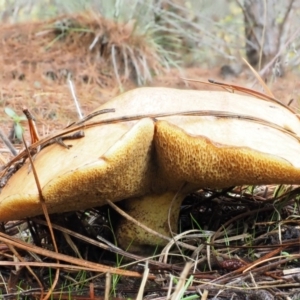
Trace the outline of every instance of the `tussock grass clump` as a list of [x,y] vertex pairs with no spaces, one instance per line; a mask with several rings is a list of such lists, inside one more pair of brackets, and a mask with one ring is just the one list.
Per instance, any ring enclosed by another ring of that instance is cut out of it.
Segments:
[[105,19],[100,14],[86,13],[75,15],[63,16],[44,22],[30,22],[0,27],[1,46],[2,50],[0,57],[2,77],[6,79],[31,80],[38,80],[42,77],[60,83],[71,77],[77,83],[95,83],[103,87],[114,87],[117,83],[121,89],[123,82],[131,80],[138,84],[143,84],[151,79],[153,74],[157,74],[162,70],[161,66],[162,62],[155,48],[148,40],[152,40],[145,34],[137,34],[134,19],[126,23],[121,23]]

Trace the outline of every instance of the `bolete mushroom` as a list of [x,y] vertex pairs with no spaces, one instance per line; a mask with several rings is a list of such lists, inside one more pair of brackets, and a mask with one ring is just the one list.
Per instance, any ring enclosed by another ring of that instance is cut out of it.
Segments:
[[[85,137],[66,141],[70,148],[68,149],[56,143],[41,150],[34,159],[34,164],[39,180],[49,213],[71,211],[104,205],[106,197],[115,201],[143,194],[149,185],[148,167],[151,156],[151,148],[154,131],[154,125],[151,119],[143,119],[137,122],[118,123],[89,128],[85,132]],[[33,173],[30,169],[30,163],[28,161],[10,178],[0,194],[0,220],[5,221],[38,215],[42,213],[39,201],[39,195]]]
[[[113,202],[125,199],[124,204],[128,213],[149,227],[165,235],[170,235],[167,216],[172,200],[177,193],[177,198],[172,205],[171,230],[176,231],[179,210],[181,201],[186,194],[203,187],[219,188],[243,184],[300,183],[300,123],[298,117],[287,108],[280,104],[262,99],[225,92],[180,90],[165,88],[140,88],[122,94],[103,105],[98,109],[114,108],[115,112],[99,115],[88,122],[107,122],[93,127],[86,126],[84,138],[67,142],[73,146],[67,150],[56,143],[43,149],[37,155],[34,162],[41,184],[44,198],[50,213],[77,210],[103,205],[107,198]],[[42,214],[39,202],[39,196],[32,173],[28,171],[28,161],[9,180],[0,195],[0,220],[4,221]],[[154,238],[137,226],[133,225],[126,220],[122,220],[117,230],[118,241],[125,248],[133,239],[135,245],[164,244],[161,239]]]

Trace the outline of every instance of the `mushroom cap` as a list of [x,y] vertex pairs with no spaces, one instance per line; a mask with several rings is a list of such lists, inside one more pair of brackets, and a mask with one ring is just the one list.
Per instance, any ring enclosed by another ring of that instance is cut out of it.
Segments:
[[[115,201],[141,195],[149,188],[149,180],[148,169],[154,131],[154,124],[151,119],[146,118],[136,122],[131,122],[105,125],[86,129],[84,138],[67,141],[72,147],[67,149],[57,144],[50,145],[37,154],[34,160],[34,165],[38,175],[43,194],[49,213],[71,211],[104,205],[107,198]],[[38,192],[33,174],[27,161],[9,180],[0,195],[0,220],[5,221],[38,215],[42,213]]]
[[[300,183],[300,146],[299,142],[300,130],[300,122],[296,115],[279,104],[252,97],[225,92],[194,91],[163,88],[139,88],[120,95],[97,109],[114,108],[116,112],[99,115],[89,122],[119,119],[122,121],[85,128],[85,138],[67,141],[72,147],[68,150],[57,144],[44,148],[36,155],[34,163],[42,189],[44,199],[50,213],[69,211],[104,205],[106,199],[114,201],[177,189],[185,182],[188,191],[203,187],[223,187],[242,184],[291,183]],[[9,180],[0,195],[0,221],[16,219],[42,214],[35,180],[27,162]],[[140,116],[135,120],[128,121],[125,117]],[[185,115],[190,111],[196,112],[192,115]],[[237,118],[237,116],[246,116],[246,118]],[[235,116],[229,118],[228,113]],[[259,123],[253,119],[260,119]]]
[[[206,133],[205,128],[209,126],[208,132],[215,127],[215,131],[209,139],[204,136],[187,134],[188,130],[183,130],[183,126],[178,127],[168,121],[157,121],[155,136],[155,146],[160,174],[168,184],[168,190],[176,190],[185,183],[189,184],[186,188],[195,189],[195,187],[207,187],[220,188],[248,184],[254,185],[263,184],[287,183],[294,184],[300,183],[300,169],[296,168],[300,161],[297,154],[300,150],[300,144],[295,138],[277,131],[272,128],[265,128],[260,125],[250,123],[243,125],[239,121],[230,132],[231,139],[228,136],[228,144],[220,143],[227,136],[218,136],[222,130],[222,123],[227,128],[229,120],[213,123],[205,121],[197,124],[201,133]],[[233,125],[230,119],[229,125]]]
[[[156,117],[155,132],[155,151],[159,174],[154,178],[156,190],[177,190],[184,183],[188,183],[186,188],[191,190],[203,187],[225,187],[245,184],[300,183],[300,122],[298,117],[289,109],[278,103],[247,96],[225,92],[184,90],[180,90],[165,88],[139,88],[121,95],[104,104],[101,108],[118,107],[113,117],[128,115],[148,114],[153,116],[165,113],[176,114],[168,116]],[[210,115],[183,115],[186,111],[210,112]],[[101,116],[103,118],[111,118],[110,114]],[[230,113],[236,117],[229,118],[227,113]],[[248,118],[240,118],[244,115]],[[162,181],[164,186],[160,186]]]
[[[275,124],[300,136],[300,125],[299,118],[287,108],[277,103],[251,96],[247,96],[223,91],[182,90],[178,89],[159,87],[143,87],[128,91],[110,100],[97,109],[116,108],[115,112],[104,114],[98,117],[102,120],[127,116],[142,115],[155,115],[169,113],[169,114],[195,111],[228,112],[240,116],[245,115],[263,120]],[[176,120],[176,117],[180,119],[183,118],[179,114],[172,120]],[[167,117],[169,121],[171,117]]]

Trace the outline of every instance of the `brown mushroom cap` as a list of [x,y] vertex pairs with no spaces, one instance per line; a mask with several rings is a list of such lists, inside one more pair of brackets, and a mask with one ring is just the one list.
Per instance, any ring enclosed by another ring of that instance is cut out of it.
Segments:
[[[277,103],[252,97],[223,92],[180,90],[164,88],[140,88],[125,93],[104,104],[100,109],[115,107],[117,112],[101,116],[102,119],[132,115],[149,114],[153,116],[166,113],[178,113],[174,116],[156,117],[155,144],[156,152],[159,162],[159,172],[163,172],[163,180],[169,179],[167,190],[172,185],[175,190],[184,182],[190,182],[200,187],[206,186],[221,187],[243,184],[294,183],[299,183],[300,159],[299,153],[300,122],[297,116],[288,109]],[[184,115],[180,114],[188,111],[211,112],[210,116]],[[236,116],[247,116],[247,118],[229,118],[223,113],[230,113]],[[213,112],[222,116],[212,116]],[[240,170],[239,177],[235,175]]]
[[169,184],[169,188],[174,190],[185,182],[193,184],[199,187],[210,187],[219,188],[247,184],[255,185],[260,184],[300,183],[300,158],[298,154],[300,149],[300,143],[295,137],[272,128],[251,122],[239,120],[226,120],[198,120],[192,128],[194,132],[198,131],[201,135],[190,134],[190,123],[187,127],[183,121],[177,126],[168,121],[160,121],[156,122],[155,147],[158,158],[159,170],[163,173],[162,175]]
[[300,125],[298,117],[288,109],[278,103],[265,100],[254,97],[221,91],[213,91],[183,90],[159,87],[154,88],[148,87],[144,87],[128,91],[110,100],[97,109],[114,108],[117,110],[112,113],[104,114],[99,118],[105,119],[128,116],[147,114],[154,115],[166,113],[177,113],[191,111],[229,112],[238,116],[246,115],[252,117],[264,120],[270,122],[290,131],[300,136]]
[[[257,98],[224,92],[193,91],[162,88],[139,88],[120,95],[103,105],[98,109],[115,108],[115,112],[97,116],[90,122],[120,118],[123,122],[101,125],[86,129],[84,138],[66,142],[74,146],[68,150],[56,144],[45,148],[35,157],[35,165],[41,184],[44,197],[50,213],[76,210],[103,205],[106,198],[115,201],[145,196],[145,199],[127,201],[128,211],[141,216],[139,220],[144,223],[143,214],[138,214],[137,203],[143,201],[143,211],[149,211],[149,215],[154,214],[157,208],[161,217],[167,216],[166,208],[160,208],[161,195],[167,192],[169,201],[182,185],[186,184],[182,194],[204,187],[224,187],[243,184],[300,183],[300,142],[300,123],[298,117],[282,105]],[[22,218],[42,213],[36,186],[32,172],[28,172],[30,163],[26,162],[24,166],[14,174],[2,191],[0,197],[0,221]],[[131,236],[140,236],[138,243],[151,243],[142,230],[138,235],[137,228],[123,220],[119,228],[131,228],[135,234],[126,236],[123,229],[117,232],[121,245],[125,245]],[[130,117],[140,115],[137,121],[124,121],[124,117]],[[157,230],[164,234],[168,234],[166,227],[160,226]],[[177,217],[171,227],[175,226]],[[186,115],[192,111],[193,115]]]
[[[155,193],[143,198],[126,201],[125,207],[128,213],[144,224],[162,234],[170,235],[169,229],[161,225],[167,223],[168,211],[175,193],[184,185],[184,190],[180,191],[179,198],[188,191],[192,191],[202,187],[211,187],[218,188],[245,184],[300,183],[300,145],[299,141],[300,125],[299,118],[288,109],[276,103],[251,97],[221,92],[188,91],[159,88],[143,88],[126,93],[105,104],[100,108],[119,107],[114,116],[132,115],[144,113],[153,115],[178,112],[176,116],[157,117],[155,127],[155,160],[158,166],[159,175],[152,179],[152,187]],[[166,243],[159,239],[150,238],[144,230],[122,218],[116,233],[120,245],[126,248],[134,238],[133,250],[137,250],[140,245]],[[179,114],[188,110],[195,111],[229,112],[239,116],[254,117],[245,119],[210,116],[185,116]],[[173,231],[178,219],[178,213],[175,220],[170,220]],[[172,208],[176,212],[179,206],[177,201]],[[170,191],[165,194],[157,194],[157,191]],[[256,120],[261,119],[262,123]]]
[[[49,213],[78,210],[105,204],[105,198],[114,201],[141,195],[149,188],[148,162],[150,158],[154,129],[154,125],[152,119],[144,119],[137,122],[111,124],[90,128],[85,131],[85,137],[81,139],[66,141],[73,146],[69,150],[55,143],[44,149],[35,157],[34,164],[37,172]],[[38,215],[42,213],[37,189],[33,174],[30,170],[28,161],[12,177],[2,191],[0,197],[0,221],[5,221]]]

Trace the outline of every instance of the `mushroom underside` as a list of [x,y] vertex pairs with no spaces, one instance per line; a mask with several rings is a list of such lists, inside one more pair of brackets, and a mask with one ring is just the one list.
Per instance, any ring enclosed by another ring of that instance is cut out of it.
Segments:
[[[126,200],[123,207],[127,213],[146,226],[167,237],[173,236],[176,232],[181,202],[187,194],[204,187],[219,188],[248,184],[254,185],[265,184],[280,184],[284,183],[295,184],[300,182],[300,169],[296,168],[287,160],[272,154],[260,152],[246,147],[237,147],[217,144],[204,137],[199,138],[188,134],[177,126],[165,121],[157,121],[155,135],[155,151],[160,173],[156,180],[163,180],[165,189],[167,187],[168,192],[160,194],[153,193],[142,197]],[[139,253],[146,253],[146,245],[161,246],[165,245],[169,240],[151,236],[146,230],[126,219],[122,218],[116,230],[119,244],[125,249],[130,246],[130,250]],[[300,151],[300,147],[298,141],[291,137],[295,147],[291,151]],[[266,135],[259,138],[268,138],[269,130]]]
[[[34,162],[49,213],[71,211],[104,205],[107,198],[113,202],[125,199],[124,204],[127,211],[140,222],[164,235],[170,236],[170,229],[176,233],[179,207],[184,195],[203,187],[219,188],[247,184],[300,184],[300,145],[299,141],[300,127],[299,119],[289,110],[279,105],[264,100],[222,92],[183,91],[158,88],[142,88],[125,93],[103,105],[98,110],[115,107],[115,113],[108,113],[92,118],[91,122],[122,119],[118,122],[86,128],[84,138],[67,142],[73,146],[68,150],[56,144],[44,148],[37,155]],[[35,181],[27,161],[10,179],[0,194],[0,221],[5,221],[38,215],[42,213]],[[125,248],[133,238],[133,246],[152,244],[165,244],[165,239],[155,239],[124,219],[116,230],[120,243]],[[130,117],[141,115],[137,120],[125,121],[125,116]],[[170,202],[172,214],[167,227]],[[177,199],[173,201],[174,195],[179,192]],[[194,111],[193,115],[185,115],[190,111]],[[201,116],[201,109],[207,113]],[[247,118],[237,117],[245,114]],[[231,112],[234,116],[228,117]]]
[[[154,131],[154,122],[150,119],[144,119],[130,125],[114,124],[86,130],[84,139],[90,140],[90,142],[82,140],[69,142],[73,145],[70,149],[66,149],[57,144],[52,145],[44,149],[35,157],[34,164],[42,190],[43,196],[49,213],[72,211],[104,205],[107,199],[114,201],[141,195],[149,190],[149,161],[151,157]],[[42,214],[41,206],[35,180],[28,161],[12,177],[2,191],[0,197],[0,221],[6,221],[25,218]],[[97,140],[100,131],[103,140]]]

